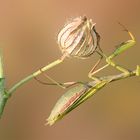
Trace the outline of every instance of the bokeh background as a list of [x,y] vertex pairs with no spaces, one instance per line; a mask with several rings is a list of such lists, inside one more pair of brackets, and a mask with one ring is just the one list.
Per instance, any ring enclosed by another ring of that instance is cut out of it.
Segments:
[[[124,33],[121,26],[116,23],[119,21],[124,24],[135,36],[137,41],[137,45],[115,59],[118,63],[123,65],[130,69],[135,69],[137,64],[140,64],[139,58],[140,46],[140,0],[88,0],[84,1],[80,0],[19,0],[0,0],[0,39],[4,57],[4,69],[6,80],[6,85],[8,89],[15,83],[24,77],[42,67],[59,58],[60,58],[61,54],[56,42],[58,32],[69,19],[82,15],[86,15],[97,23],[96,28],[101,36],[101,46],[105,53],[108,54],[112,52],[117,44],[130,38],[125,31]],[[33,80],[16,91],[8,102],[5,109],[2,119],[0,121],[0,140],[54,140],[58,139],[65,140],[132,140],[139,140],[140,138],[140,84],[140,80],[138,77],[134,77],[112,83],[101,90],[94,96],[69,114],[63,119],[51,127],[49,126],[44,126],[45,120],[49,115],[52,108],[57,100],[57,99],[66,91],[55,86],[45,86],[40,84]],[[58,81],[66,82],[67,81],[89,81],[87,74],[97,60],[99,55],[95,55],[87,60],[68,59],[62,64],[60,64],[46,73]],[[119,72],[110,67],[97,75],[106,75],[118,73]],[[45,81],[49,81],[42,76],[38,77]]]

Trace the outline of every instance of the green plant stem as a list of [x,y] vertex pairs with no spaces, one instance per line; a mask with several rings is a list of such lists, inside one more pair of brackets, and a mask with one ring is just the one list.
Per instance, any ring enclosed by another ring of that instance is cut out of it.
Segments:
[[44,72],[57,65],[61,63],[62,61],[63,63],[63,59],[59,59],[55,61],[40,69],[28,76],[23,79],[17,83],[10,89],[7,91],[8,95],[11,95],[15,90],[16,92],[16,88],[17,89],[22,86],[22,85],[26,83],[35,77],[39,75],[43,72]]
[[2,51],[0,48],[0,118],[2,114],[6,103],[8,99],[7,94],[6,96],[5,87],[4,89],[5,85],[5,80],[3,70],[3,58]]
[[2,50],[0,48],[0,78],[3,78],[4,77],[3,70],[3,59]]
[[0,119],[2,115],[6,104],[9,98],[9,96],[7,96],[6,92],[3,92],[3,94],[0,94]]

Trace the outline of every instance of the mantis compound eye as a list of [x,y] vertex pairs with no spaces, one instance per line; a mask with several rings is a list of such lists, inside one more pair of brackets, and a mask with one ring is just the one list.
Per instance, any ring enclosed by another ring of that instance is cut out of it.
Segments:
[[58,44],[62,53],[69,57],[74,57],[85,58],[89,56],[94,53],[94,52],[98,46],[99,42],[99,36],[95,29],[95,23],[93,23],[91,19],[87,19],[87,17],[85,16],[81,17],[79,17],[72,19],[72,21],[65,25],[61,31],[59,32],[58,37]]

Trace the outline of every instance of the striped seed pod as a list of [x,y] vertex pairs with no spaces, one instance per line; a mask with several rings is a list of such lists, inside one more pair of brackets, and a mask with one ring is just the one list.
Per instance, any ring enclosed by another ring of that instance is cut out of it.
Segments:
[[94,53],[99,44],[100,37],[98,33],[96,32],[95,27],[95,23],[93,23],[91,19],[87,19],[87,17],[85,16],[82,17],[74,18],[71,22],[65,25],[63,29],[59,32],[58,37],[58,44],[62,53],[66,56],[73,57],[85,58],[88,57]]

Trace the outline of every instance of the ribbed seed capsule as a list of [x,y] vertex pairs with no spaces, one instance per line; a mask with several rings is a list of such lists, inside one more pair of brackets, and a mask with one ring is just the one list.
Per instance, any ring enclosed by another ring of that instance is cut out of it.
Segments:
[[99,44],[99,36],[95,29],[95,23],[93,23],[91,19],[88,20],[86,16],[82,17],[74,18],[71,22],[64,26],[64,28],[59,32],[58,37],[58,42],[61,52],[67,56],[72,57],[77,57],[82,58],[87,57],[94,53]]

